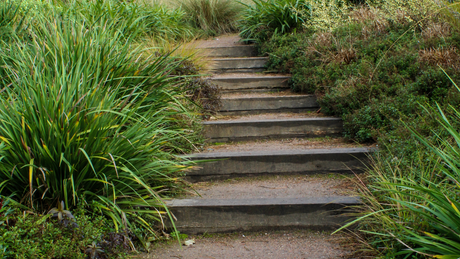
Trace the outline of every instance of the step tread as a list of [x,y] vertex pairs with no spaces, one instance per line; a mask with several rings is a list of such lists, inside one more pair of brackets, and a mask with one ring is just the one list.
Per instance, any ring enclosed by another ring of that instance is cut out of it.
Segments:
[[319,149],[328,150],[340,148],[371,148],[376,145],[364,144],[357,144],[349,142],[342,138],[313,138],[309,139],[299,138],[289,138],[291,139],[269,140],[264,140],[240,142],[229,143],[213,145],[209,145],[203,148],[202,153],[231,152],[244,152],[267,151],[296,150],[310,150]]
[[247,100],[251,99],[274,100],[280,100],[278,101],[297,99],[316,97],[314,95],[294,93],[290,91],[279,91],[281,92],[277,92],[255,93],[226,93],[222,94],[221,100],[227,100],[242,99]]
[[351,180],[339,175],[331,174],[325,175],[300,175],[270,176],[243,178],[239,178],[221,181],[203,182],[192,184],[190,192],[185,196],[180,198],[193,199],[258,199],[267,198],[271,199],[288,198],[318,197],[347,196],[353,194],[352,184]]
[[224,35],[210,39],[206,40],[200,40],[196,41],[196,44],[197,48],[204,48],[223,47],[244,46],[249,46],[241,41],[241,39],[238,34],[226,34],[228,35]]
[[284,78],[289,78],[292,76],[289,74],[280,74],[260,73],[228,73],[224,74],[215,74],[210,77],[207,78],[212,79],[261,79]]
[[246,61],[261,60],[268,60],[268,57],[218,57],[210,59],[213,61],[244,61],[242,62]]
[[334,117],[328,117],[325,115],[320,113],[314,112],[290,113],[269,113],[263,114],[241,115],[237,115],[225,116],[217,115],[210,118],[210,120],[202,122],[205,125],[217,124],[228,123],[240,123],[263,122],[299,121],[306,120],[304,121],[313,120],[323,119],[330,120],[341,120],[340,118]]
[[234,119],[218,120],[208,121],[201,123],[204,125],[227,124],[244,124],[259,123],[263,123],[292,122],[301,122],[324,121],[339,121],[343,120],[341,118],[329,117],[307,117],[303,118],[277,118],[279,119],[271,118],[258,118],[238,119]]
[[362,204],[358,196],[329,196],[327,197],[308,197],[286,198],[258,198],[236,199],[229,198],[227,199],[201,199],[197,198],[193,199],[173,199],[165,202],[169,208],[181,207],[217,207],[240,206],[273,206],[282,205],[286,206],[291,205],[311,205],[334,204],[340,204],[351,205]]
[[325,154],[342,154],[365,153],[370,153],[374,151],[374,148],[362,147],[357,147],[353,148],[332,148],[328,149],[324,148],[320,149],[292,150],[281,150],[249,151],[241,151],[219,152],[195,153],[184,156],[199,159],[215,159],[233,157],[245,157],[268,156],[280,156],[303,155],[308,155],[312,154],[316,155]]

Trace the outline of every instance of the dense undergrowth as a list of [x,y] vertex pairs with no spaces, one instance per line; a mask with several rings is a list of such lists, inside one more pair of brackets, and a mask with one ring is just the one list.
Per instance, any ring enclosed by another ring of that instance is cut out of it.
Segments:
[[146,5],[136,2],[111,0],[91,1],[42,1],[38,2],[9,0],[0,2],[0,184],[2,199],[0,215],[0,257],[5,258],[111,258],[124,256],[126,252],[147,249],[152,241],[162,238],[165,221],[174,221],[164,201],[182,190],[185,185],[180,178],[195,165],[179,156],[201,145],[200,118],[217,110],[219,105],[219,90],[205,79],[199,79],[200,65],[193,53],[183,53],[162,46],[179,44],[182,40],[192,39],[198,30],[186,21],[184,11],[157,5]]
[[[458,258],[460,218],[458,192],[459,185],[458,164],[460,160],[458,145],[460,93],[453,84],[460,81],[459,66],[460,30],[458,19],[458,4],[438,1],[415,0],[409,1],[392,0],[382,1],[263,1],[263,6],[255,6],[247,12],[247,23],[242,23],[244,36],[260,42],[260,54],[269,56],[268,70],[293,74],[290,83],[293,91],[316,94],[323,113],[344,118],[344,137],[357,142],[377,142],[379,150],[373,157],[366,178],[360,180],[360,193],[366,206],[358,221],[358,232],[366,250],[370,250],[373,257],[396,258],[419,258],[436,256],[440,258]],[[286,16],[284,29],[278,21]],[[280,3],[288,3],[292,8],[286,8]],[[307,4],[301,8],[297,6],[302,3]]]

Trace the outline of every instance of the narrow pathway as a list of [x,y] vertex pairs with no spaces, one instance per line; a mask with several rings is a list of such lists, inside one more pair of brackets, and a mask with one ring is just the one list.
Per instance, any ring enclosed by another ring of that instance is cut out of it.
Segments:
[[[176,226],[182,233],[193,235],[203,233],[207,235],[197,237],[194,245],[181,249],[173,245],[157,248],[149,258],[342,258],[344,253],[337,244],[337,237],[331,237],[329,232],[350,218],[343,214],[349,211],[348,206],[359,205],[359,199],[351,194],[350,182],[341,175],[361,171],[369,148],[356,146],[341,140],[342,119],[323,116],[315,111],[319,109],[315,96],[294,94],[289,91],[287,83],[289,75],[262,74],[267,57],[255,57],[256,52],[254,46],[240,44],[238,36],[228,36],[220,40],[207,41],[202,45],[213,59],[213,71],[215,75],[211,79],[224,91],[222,108],[218,116],[204,123],[205,131],[209,144],[202,153],[191,155],[192,159],[213,161],[201,165],[202,169],[188,173],[188,178],[201,196],[192,195],[168,202],[177,219]],[[235,234],[210,234],[227,232]]]

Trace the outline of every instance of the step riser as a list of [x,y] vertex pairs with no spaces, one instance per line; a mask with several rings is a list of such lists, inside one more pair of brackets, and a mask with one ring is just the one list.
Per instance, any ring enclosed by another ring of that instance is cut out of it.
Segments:
[[265,113],[288,112],[297,112],[317,110],[319,108],[315,96],[296,96],[294,97],[274,97],[252,98],[234,98],[222,99],[222,107],[219,113],[223,115],[235,115],[254,114]]
[[211,79],[211,81],[220,87],[223,93],[242,92],[263,92],[283,90],[289,89],[288,83],[289,77],[268,78],[266,77],[264,78],[226,78],[222,79],[218,78]]
[[241,177],[247,177],[265,175],[280,175],[303,174],[334,173],[342,173],[346,174],[355,173],[359,173],[365,170],[365,164],[368,160],[368,150],[364,149],[355,151],[347,151],[339,152],[332,150],[326,150],[320,153],[301,152],[297,153],[296,152],[270,155],[264,154],[249,154],[243,153],[226,156],[204,155],[191,158],[197,160],[220,160],[212,162],[208,162],[200,164],[200,169],[188,172],[187,178],[192,182],[227,179]]
[[223,47],[206,48],[206,52],[205,52],[208,57],[250,57],[257,56],[258,54],[257,50],[254,46],[250,45],[245,46]]
[[227,72],[236,73],[234,72],[251,73],[260,72],[264,71],[264,68],[267,61],[266,58],[243,58],[241,59],[214,59],[211,68],[214,72]]
[[[198,205],[192,206],[170,206],[170,209],[177,219],[175,223],[178,230],[182,233],[192,234],[205,233],[220,233],[238,231],[255,231],[268,230],[303,229],[326,230],[337,229],[338,225],[342,225],[351,218],[342,214],[352,212],[345,206],[351,206],[359,204],[357,200],[342,204],[338,202],[336,203],[331,199],[323,199],[328,201],[323,203],[303,204],[272,204],[230,205],[220,206],[216,204],[215,206],[202,206]],[[310,200],[307,198],[302,198],[301,200]]]
[[310,137],[333,136],[339,136],[342,131],[342,121],[339,119],[320,119],[286,121],[282,120],[264,121],[218,123],[208,122],[204,122],[205,136],[210,142],[219,142],[251,140],[270,138],[299,138]]

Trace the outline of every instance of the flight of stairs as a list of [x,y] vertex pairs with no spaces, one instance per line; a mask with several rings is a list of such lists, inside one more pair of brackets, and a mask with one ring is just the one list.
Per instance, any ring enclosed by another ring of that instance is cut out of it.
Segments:
[[[286,183],[282,192],[276,186],[265,192],[258,192],[260,186],[270,186],[259,182],[267,181],[271,183],[286,176],[292,175],[303,176],[360,172],[364,167],[363,163],[367,158],[368,148],[347,146],[341,147],[317,146],[313,148],[286,144],[294,138],[327,138],[340,136],[342,131],[342,119],[322,116],[316,112],[319,108],[314,95],[290,94],[287,83],[290,75],[261,74],[267,61],[267,57],[255,57],[256,53],[254,46],[237,44],[233,46],[212,47],[207,49],[214,62],[212,81],[223,90],[221,114],[214,119],[204,122],[205,135],[210,143],[216,143],[216,147],[225,143],[229,143],[227,148],[214,149],[212,145],[202,152],[190,155],[192,160],[211,160],[199,165],[202,169],[189,172],[186,178],[192,182],[211,182],[217,193],[231,193],[221,198],[192,196],[168,201],[169,208],[177,219],[174,224],[181,233],[202,233],[290,229],[302,228],[311,229],[335,229],[350,218],[343,213],[349,212],[349,207],[360,204],[359,198],[331,190],[322,191],[317,195],[311,194],[305,195],[289,194],[288,189],[293,187]],[[233,196],[231,191],[232,185],[223,184],[236,178],[250,181],[255,177],[259,177],[258,188],[233,187],[247,194]],[[305,188],[314,188],[316,181],[309,182],[309,178],[305,178]],[[269,142],[277,139],[281,141]]]

